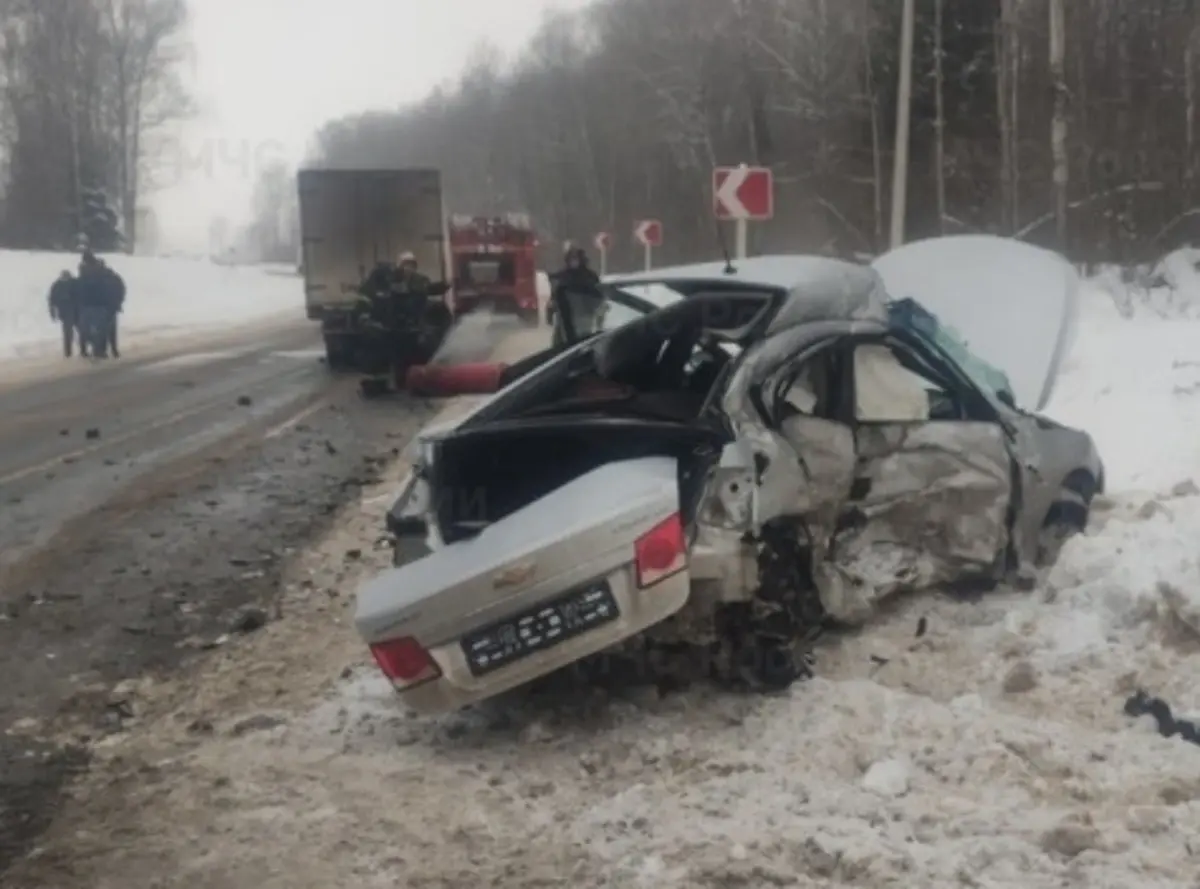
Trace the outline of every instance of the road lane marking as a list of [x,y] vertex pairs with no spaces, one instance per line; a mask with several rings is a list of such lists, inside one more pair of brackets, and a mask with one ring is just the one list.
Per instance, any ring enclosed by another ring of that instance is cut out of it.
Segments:
[[288,419],[269,429],[263,436],[263,440],[271,440],[279,437],[294,428],[306,419],[322,409],[328,406],[332,398],[331,394],[320,398]]
[[274,351],[270,353],[272,357],[280,357],[294,359],[316,361],[324,358],[326,351],[322,348],[315,348],[304,350],[286,350]]
[[225,360],[234,359],[247,354],[249,350],[245,351],[237,351],[228,350],[224,351],[197,352],[186,353],[133,367],[135,372],[162,372]]

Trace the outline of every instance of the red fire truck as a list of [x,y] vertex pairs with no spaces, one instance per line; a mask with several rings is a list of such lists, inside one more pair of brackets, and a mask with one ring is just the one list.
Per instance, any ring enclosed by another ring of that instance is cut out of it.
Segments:
[[497,217],[457,215],[450,216],[448,230],[454,282],[453,305],[456,317],[484,304],[498,312],[515,313],[527,324],[535,325],[540,321],[536,285],[536,258],[537,238],[527,214],[511,213]]

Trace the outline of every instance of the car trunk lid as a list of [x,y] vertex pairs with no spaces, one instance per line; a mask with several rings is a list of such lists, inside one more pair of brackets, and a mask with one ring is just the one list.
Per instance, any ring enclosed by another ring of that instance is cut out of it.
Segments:
[[389,570],[364,585],[359,592],[355,621],[360,634],[369,642],[410,635],[426,646],[436,646],[633,562],[636,538],[679,510],[678,466],[675,458],[655,456],[615,462],[598,467],[489,526],[475,536],[436,551],[405,566]]

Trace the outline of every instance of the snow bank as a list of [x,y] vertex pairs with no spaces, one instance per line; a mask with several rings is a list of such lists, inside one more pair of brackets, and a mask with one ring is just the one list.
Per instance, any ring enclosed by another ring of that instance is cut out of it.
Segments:
[[1149,317],[1121,318],[1099,284],[1092,282],[1082,304],[1075,342],[1070,350],[1047,414],[1063,422],[1088,430],[1096,440],[1106,465],[1110,487],[1115,490],[1145,489],[1159,493],[1197,472],[1200,457],[1194,442],[1200,441],[1200,345],[1200,319]]
[[1200,319],[1200,250],[1187,247],[1172,252],[1152,266],[1127,267],[1110,266],[1099,269],[1092,279],[1095,292],[1107,296],[1121,316],[1129,318],[1136,317],[1180,318]]
[[[110,255],[103,257],[126,280],[127,296],[122,322],[122,336],[129,345],[138,337],[232,327],[280,313],[294,313],[295,318],[303,318],[303,289],[299,277],[257,267],[220,266],[207,260],[150,258]],[[54,279],[65,269],[75,271],[78,255],[61,253],[0,251],[0,280],[5,283],[0,295],[0,360],[54,354],[60,347],[60,330],[48,316],[47,293]]]

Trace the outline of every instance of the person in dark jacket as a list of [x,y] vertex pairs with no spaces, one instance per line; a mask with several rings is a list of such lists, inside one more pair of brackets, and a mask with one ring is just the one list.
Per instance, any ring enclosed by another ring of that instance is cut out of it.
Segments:
[[369,376],[362,383],[364,393],[375,394],[386,390],[401,369],[414,363],[422,363],[432,358],[452,320],[445,304],[434,299],[447,293],[448,287],[444,282],[436,283],[419,271],[415,255],[405,250],[394,264],[378,263],[360,287],[355,313],[356,324],[364,335],[361,369]]
[[[73,348],[77,333],[80,333],[78,296],[75,277],[65,269],[51,287],[48,298],[50,318],[61,324],[64,356],[70,358],[73,352]],[[79,338],[80,354],[85,358],[88,354],[87,345],[81,334]]]
[[89,251],[85,251],[81,259],[78,278],[76,282],[79,317],[80,339],[90,347],[92,358],[107,358],[109,302],[109,293],[111,286],[104,273],[103,264]]
[[565,339],[568,331],[578,334],[595,325],[603,298],[599,292],[600,278],[590,267],[586,253],[582,247],[569,246],[565,252],[563,268],[550,275],[551,297],[546,311],[547,323],[554,327],[553,342],[560,345]]
[[352,311],[354,326],[362,333],[362,345],[358,359],[361,369],[369,375],[382,375],[386,373],[388,363],[389,335],[393,320],[390,292],[397,271],[394,265],[384,261],[379,261],[359,286],[357,300]]
[[115,359],[120,357],[118,345],[118,315],[122,313],[126,292],[125,284],[121,276],[104,262],[100,261],[102,291],[105,311],[104,327],[105,347]]

